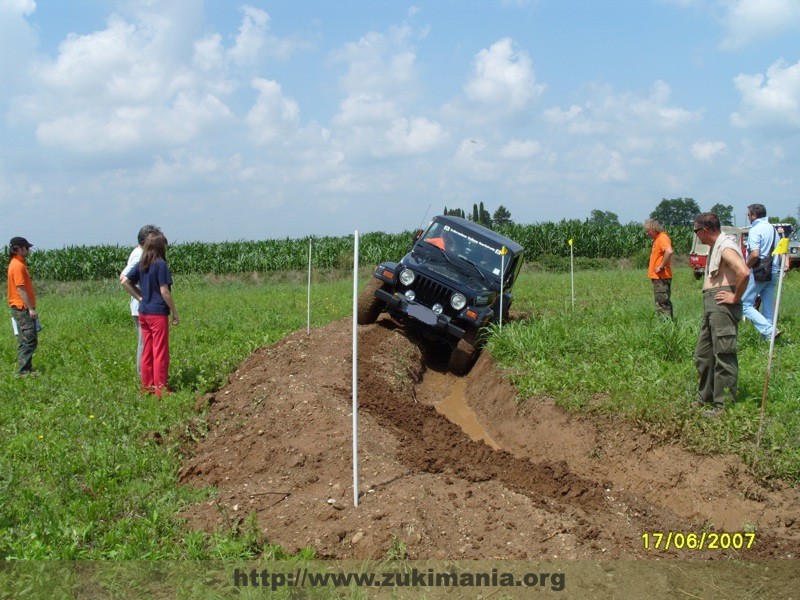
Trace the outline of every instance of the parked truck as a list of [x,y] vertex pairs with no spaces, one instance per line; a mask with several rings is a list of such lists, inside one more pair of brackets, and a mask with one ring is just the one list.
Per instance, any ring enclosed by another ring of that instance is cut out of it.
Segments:
[[[701,242],[695,234],[689,257],[689,264],[693,271],[696,279],[701,279],[704,274],[709,247]],[[720,230],[741,248],[743,255],[746,259],[749,227],[722,226]],[[794,240],[793,234],[797,235],[791,223],[773,223],[779,238],[788,237]],[[800,242],[794,244],[790,243],[789,261],[791,266],[800,266]]]

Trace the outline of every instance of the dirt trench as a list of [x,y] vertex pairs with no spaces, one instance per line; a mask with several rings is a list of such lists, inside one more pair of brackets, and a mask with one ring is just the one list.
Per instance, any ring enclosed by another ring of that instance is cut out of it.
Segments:
[[[213,531],[219,528],[240,527],[254,513],[264,541],[280,545],[290,553],[312,546],[320,558],[375,559],[401,555],[411,559],[744,558],[795,558],[800,548],[800,513],[797,490],[776,482],[768,489],[749,476],[736,456],[696,456],[675,445],[660,443],[626,423],[605,417],[568,415],[547,398],[517,402],[516,391],[486,353],[463,379],[446,373],[446,358],[412,340],[388,318],[359,328],[359,500],[355,508],[353,496],[351,381],[351,322],[347,318],[311,332],[299,331],[273,345],[259,349],[231,375],[227,386],[197,403],[203,413],[192,426],[200,440],[188,443],[180,480],[184,485],[217,487],[217,497],[185,510],[186,527]],[[756,531],[755,543],[747,550],[646,550],[643,534]]]

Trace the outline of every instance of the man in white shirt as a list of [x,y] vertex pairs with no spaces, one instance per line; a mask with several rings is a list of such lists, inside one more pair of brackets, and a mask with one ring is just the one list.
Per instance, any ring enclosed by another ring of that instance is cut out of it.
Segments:
[[[746,264],[751,270],[748,286],[742,298],[743,312],[745,318],[751,321],[764,339],[770,339],[773,333],[773,323],[775,299],[775,284],[779,276],[780,262],[776,259],[772,260],[771,270],[772,276],[769,281],[756,281],[752,272],[753,267],[763,258],[768,258],[780,239],[773,225],[768,222],[766,208],[761,204],[750,204],[748,208],[748,218],[752,224],[748,236]],[[755,305],[757,297],[761,296],[760,313]],[[779,337],[781,332],[776,330],[775,337]]]

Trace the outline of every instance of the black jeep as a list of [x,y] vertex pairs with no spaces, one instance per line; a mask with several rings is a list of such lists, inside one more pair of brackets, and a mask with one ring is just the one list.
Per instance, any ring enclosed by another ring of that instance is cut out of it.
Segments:
[[506,320],[513,297],[511,290],[522,265],[524,250],[519,244],[484,227],[462,218],[447,216],[436,216],[426,230],[418,230],[411,250],[398,262],[383,262],[375,268],[374,277],[360,295],[358,305],[358,324],[372,324],[383,311],[410,326],[415,326],[426,337],[445,342],[451,349],[449,367],[452,372],[462,375],[469,371],[480,351],[482,329],[491,323]]

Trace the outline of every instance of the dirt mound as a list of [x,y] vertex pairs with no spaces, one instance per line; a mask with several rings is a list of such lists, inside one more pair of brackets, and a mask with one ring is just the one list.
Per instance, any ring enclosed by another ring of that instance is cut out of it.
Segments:
[[[291,552],[312,546],[321,558],[379,559],[391,555],[419,559],[558,558],[740,558],[795,557],[800,547],[799,495],[792,489],[766,489],[749,477],[736,457],[707,457],[690,454],[673,445],[661,445],[626,424],[603,418],[568,416],[546,398],[517,404],[515,391],[486,354],[481,357],[469,375],[461,379],[445,372],[446,357],[437,356],[437,350],[408,340],[389,318],[375,324],[359,328],[359,507],[353,503],[351,322],[345,319],[309,333],[298,332],[269,347],[259,349],[230,376],[227,387],[201,401],[207,431],[189,446],[180,479],[186,485],[218,487],[216,499],[189,508],[183,515],[189,527],[209,530],[240,525],[254,512],[264,539]],[[646,550],[642,534],[757,531],[756,541],[750,549],[701,551]]]

